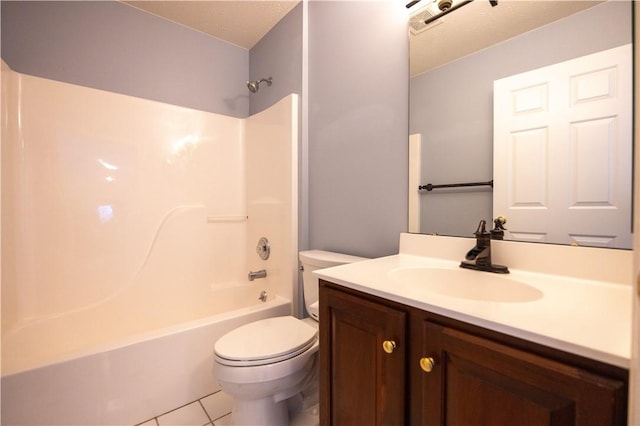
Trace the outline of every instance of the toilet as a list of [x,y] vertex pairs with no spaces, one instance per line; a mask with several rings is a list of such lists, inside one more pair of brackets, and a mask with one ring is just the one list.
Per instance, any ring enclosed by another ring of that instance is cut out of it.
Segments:
[[274,317],[253,322],[234,329],[217,340],[214,349],[214,374],[222,390],[233,398],[232,425],[286,425],[290,423],[289,414],[292,400],[304,393],[317,392],[318,332],[318,279],[311,273],[315,270],[364,260],[366,258],[318,250],[300,251],[299,257],[302,267],[303,290],[305,306],[310,318],[298,319],[292,316]]

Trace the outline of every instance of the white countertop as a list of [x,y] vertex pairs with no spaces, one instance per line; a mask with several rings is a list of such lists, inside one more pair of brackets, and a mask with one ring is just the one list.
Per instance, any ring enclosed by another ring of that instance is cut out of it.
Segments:
[[[510,268],[509,278],[530,285],[545,294],[537,300],[512,303],[472,300],[441,295],[421,288],[419,284],[413,286],[399,285],[388,273],[396,268],[426,267],[457,268],[460,261],[401,254],[314,271],[318,277],[343,286],[506,334],[624,368],[629,368],[631,348],[631,286],[613,283],[531,272]],[[475,274],[491,274],[479,271],[468,271],[470,278]]]

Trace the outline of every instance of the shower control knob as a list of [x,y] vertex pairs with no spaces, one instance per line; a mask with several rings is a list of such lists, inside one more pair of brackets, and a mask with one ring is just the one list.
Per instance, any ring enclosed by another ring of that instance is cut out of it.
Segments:
[[260,238],[260,239],[256,248],[256,251],[259,256],[262,260],[266,260],[269,258],[270,254],[270,244],[267,238],[264,237]]

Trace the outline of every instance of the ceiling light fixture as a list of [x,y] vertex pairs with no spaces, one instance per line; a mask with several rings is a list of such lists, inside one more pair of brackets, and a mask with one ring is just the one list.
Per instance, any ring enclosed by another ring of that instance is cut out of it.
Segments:
[[[433,10],[433,15],[425,20],[423,24],[428,24],[472,2],[474,0],[430,0],[430,4],[426,7]],[[413,0],[406,4],[406,8],[408,9],[414,6],[422,0]],[[497,6],[499,0],[488,0],[492,7]]]

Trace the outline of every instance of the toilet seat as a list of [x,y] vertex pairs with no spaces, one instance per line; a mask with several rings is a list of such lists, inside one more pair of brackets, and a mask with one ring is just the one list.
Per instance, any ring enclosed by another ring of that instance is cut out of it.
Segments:
[[216,360],[221,364],[231,366],[256,366],[270,364],[290,359],[311,348],[317,342],[317,329],[292,316],[284,316],[261,320],[244,325],[222,336],[216,343],[214,349]]

